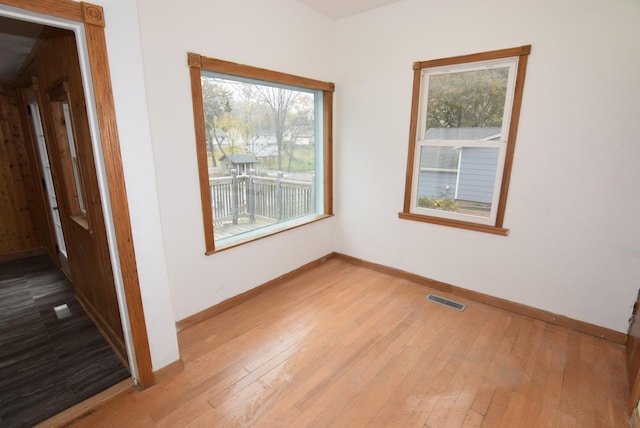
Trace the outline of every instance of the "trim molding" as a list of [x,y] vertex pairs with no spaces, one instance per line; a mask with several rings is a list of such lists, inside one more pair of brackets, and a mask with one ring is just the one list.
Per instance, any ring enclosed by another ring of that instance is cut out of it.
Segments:
[[181,331],[197,324],[236,306],[280,284],[285,281],[290,279],[319,265],[334,257],[335,252],[327,255],[306,264],[294,270],[243,293],[226,300],[211,307],[179,321],[176,324],[177,333]]
[[304,265],[288,273],[267,282],[253,289],[231,298],[193,315],[177,322],[175,327],[179,332],[236,306],[279,284],[334,258],[359,266],[400,278],[438,290],[521,315],[546,322],[610,341],[614,343],[625,345],[627,341],[627,335],[620,332],[539,309],[463,288],[387,266],[371,262],[336,252],[333,252],[325,256]]
[[43,255],[47,254],[46,249],[42,247],[37,248],[4,254],[0,254],[0,263],[3,263],[25,258],[33,257],[34,256]]
[[131,334],[132,345],[137,369],[137,381],[141,389],[146,389],[155,383],[152,367],[151,355],[136,263],[126,189],[124,178],[119,139],[104,30],[104,16],[102,7],[90,3],[71,0],[0,0],[0,5],[6,5],[84,24],[89,67],[92,77],[95,107],[104,160],[105,176],[108,186],[108,197],[110,202],[120,266],[114,266],[114,271],[119,269],[121,273]]
[[129,378],[63,411],[36,425],[35,428],[64,428],[81,419],[85,416],[94,412],[101,407],[122,395],[131,394],[136,391],[135,387],[131,378]]
[[109,344],[125,367],[130,371],[130,366],[127,356],[125,344],[118,334],[114,331],[95,308],[74,285],[74,288],[75,297],[89,317]]
[[350,256],[334,252],[331,256],[353,264],[398,277],[429,287],[478,302],[482,303],[532,318],[601,338],[623,345],[627,343],[627,335],[620,332],[539,309],[488,295],[417,275],[398,269],[370,262]]

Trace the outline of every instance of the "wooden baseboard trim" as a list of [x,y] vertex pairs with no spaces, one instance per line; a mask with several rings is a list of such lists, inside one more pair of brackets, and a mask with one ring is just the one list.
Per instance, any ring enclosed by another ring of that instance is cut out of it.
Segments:
[[154,372],[154,376],[156,385],[178,374],[183,371],[184,367],[184,360],[180,359]]
[[333,252],[325,256],[304,265],[290,272],[248,291],[243,293],[177,322],[176,327],[178,332],[197,324],[242,303],[275,286],[323,263],[334,258],[356,265],[404,279],[438,290],[525,316],[571,329],[620,344],[626,344],[627,335],[620,332],[532,307],[456,286],[391,267],[367,261],[340,253]]
[[181,331],[197,324],[236,306],[280,284],[285,281],[290,279],[319,265],[334,257],[334,253],[327,255],[308,263],[294,270],[265,283],[259,286],[222,302],[177,322],[176,327],[177,332]]
[[114,351],[125,367],[129,370],[129,363],[124,342],[109,326],[107,322],[102,317],[89,301],[80,293],[79,294],[76,289],[76,298],[85,311]]
[[131,393],[136,390],[131,377],[67,409],[36,425],[34,428],[55,428],[66,427],[75,421],[80,419],[84,416],[91,413],[121,395]]
[[333,253],[327,257],[334,257],[350,263],[401,278],[445,292],[512,312],[532,318],[544,321],[614,342],[620,344],[626,344],[627,338],[626,334],[588,323],[528,306],[459,287],[394,268],[370,262],[340,253]]
[[22,259],[40,255],[44,255],[47,254],[45,248],[41,247],[38,248],[9,253],[4,254],[0,254],[0,263],[4,263]]

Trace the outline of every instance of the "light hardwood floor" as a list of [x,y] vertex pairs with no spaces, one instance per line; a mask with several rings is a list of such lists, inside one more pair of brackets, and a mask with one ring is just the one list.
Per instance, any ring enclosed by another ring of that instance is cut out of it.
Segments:
[[73,427],[327,427],[407,427],[629,427],[630,421],[625,412],[628,399],[624,346],[481,304],[456,298],[469,306],[461,312],[424,300],[428,292],[447,297],[445,293],[335,259],[331,260],[236,307],[179,333],[180,352],[185,363],[183,372],[146,391],[126,393],[75,423]]

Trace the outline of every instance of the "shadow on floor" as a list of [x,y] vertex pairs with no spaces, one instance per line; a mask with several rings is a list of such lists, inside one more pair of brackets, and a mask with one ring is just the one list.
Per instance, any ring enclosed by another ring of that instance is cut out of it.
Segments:
[[[129,373],[74,297],[72,286],[62,272],[55,267],[46,256],[37,256],[0,265],[0,427],[30,427],[88,398],[129,377]],[[53,308],[67,304],[68,310],[59,309],[57,315]]]

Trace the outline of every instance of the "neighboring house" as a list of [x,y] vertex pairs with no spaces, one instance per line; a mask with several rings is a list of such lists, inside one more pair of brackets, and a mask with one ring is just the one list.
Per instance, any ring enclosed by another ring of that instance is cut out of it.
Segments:
[[[424,146],[421,152],[420,171],[418,190],[418,197],[426,196],[435,199],[449,198],[479,203],[491,203],[499,152],[497,148],[431,146]],[[426,140],[489,141],[499,140],[501,128],[497,127],[486,128],[429,128],[426,133]]]
[[247,146],[247,150],[253,154],[257,158],[265,160],[276,159],[278,155],[278,149],[275,137],[270,137],[262,136],[257,138],[249,144]]
[[222,170],[226,172],[230,171],[234,168],[238,173],[238,175],[248,175],[251,169],[256,167],[253,165],[260,163],[253,155],[249,154],[229,154],[227,155],[223,155],[219,160],[221,163]]

